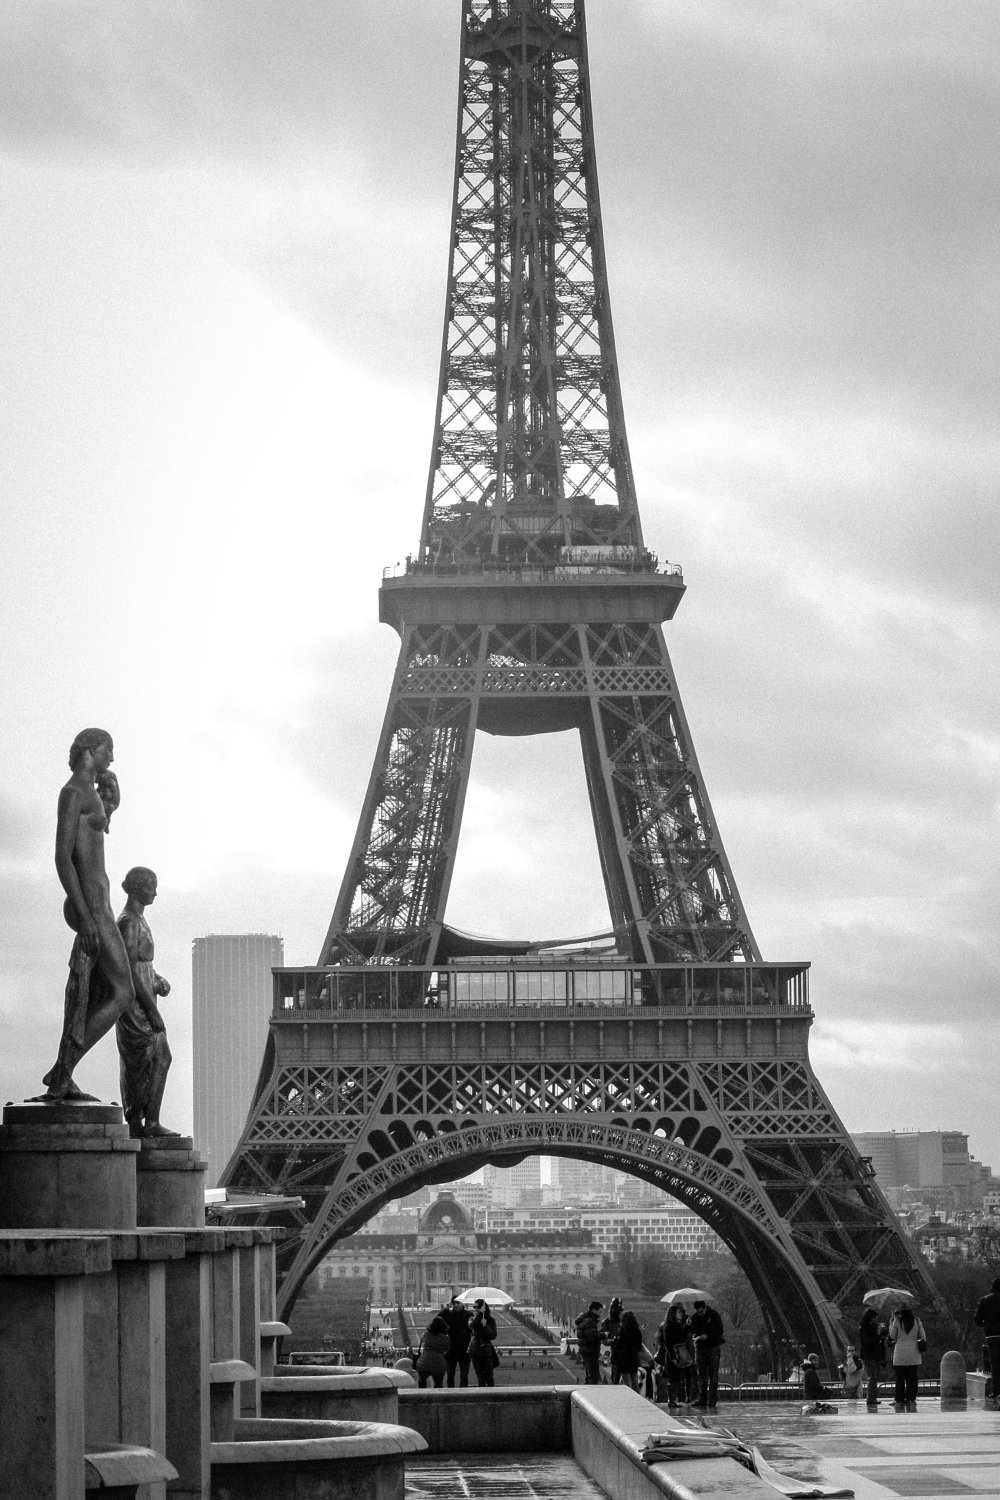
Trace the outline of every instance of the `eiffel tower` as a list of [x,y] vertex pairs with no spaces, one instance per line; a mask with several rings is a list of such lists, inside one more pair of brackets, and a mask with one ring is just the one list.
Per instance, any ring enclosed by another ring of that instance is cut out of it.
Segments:
[[[380,585],[380,617],[402,641],[359,828],[317,967],[276,971],[274,1015],[254,1101],[224,1182],[234,1189],[297,1194],[305,1208],[284,1215],[292,1233],[282,1248],[280,1306],[287,1309],[322,1254],[390,1201],[424,1185],[542,1152],[624,1168],[691,1206],[731,1248],[755,1288],[772,1340],[809,1344],[834,1360],[866,1288],[892,1283],[933,1296],[923,1268],[813,1073],[808,1056],[808,965],[765,962],[749,927],[696,757],[662,633],[685,591],[680,568],[660,564],[643,539],[628,448],[613,335],[597,179],[583,0],[463,0],[456,179],[436,422],[418,553]],[[614,941],[604,949],[471,939],[444,920],[476,733],[531,735],[578,729]]]

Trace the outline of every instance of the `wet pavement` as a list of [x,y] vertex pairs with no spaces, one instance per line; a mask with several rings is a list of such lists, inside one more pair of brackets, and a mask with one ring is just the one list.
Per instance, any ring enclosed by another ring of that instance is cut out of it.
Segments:
[[502,1454],[415,1456],[406,1463],[406,1500],[607,1500],[605,1492],[590,1480],[569,1454]]
[[777,1470],[798,1480],[852,1488],[858,1500],[888,1500],[892,1497],[919,1497],[924,1500],[967,1495],[1000,1499],[1000,1413],[976,1407],[963,1411],[943,1411],[938,1398],[918,1400],[916,1413],[896,1413],[891,1402],[882,1401],[877,1412],[868,1413],[862,1403],[840,1401],[834,1414],[803,1415],[801,1407],[746,1403],[721,1408],[718,1417],[706,1419],[703,1425],[726,1427],[756,1447]]

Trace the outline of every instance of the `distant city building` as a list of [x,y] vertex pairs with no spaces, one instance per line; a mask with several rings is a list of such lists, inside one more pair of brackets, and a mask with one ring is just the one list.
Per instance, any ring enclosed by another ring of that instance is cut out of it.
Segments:
[[511,1168],[484,1167],[483,1184],[492,1203],[502,1202],[512,1207],[527,1202],[538,1206],[541,1202],[541,1159],[532,1155]]
[[208,1186],[215,1186],[241,1135],[262,1061],[272,1005],[272,968],[283,964],[283,940],[279,936],[259,934],[201,936],[193,941],[192,976],[194,1077],[194,1124],[196,1147],[208,1156]]
[[968,1148],[968,1134],[956,1131],[884,1131],[854,1133],[852,1138],[861,1155],[870,1158],[879,1185],[883,1190],[907,1188],[924,1192],[931,1191],[937,1202],[957,1207],[978,1206],[992,1182],[990,1169],[971,1157]]
[[594,1278],[603,1260],[589,1233],[576,1228],[548,1234],[533,1231],[477,1230],[470,1213],[449,1193],[440,1193],[422,1215],[415,1233],[397,1234],[358,1233],[335,1246],[321,1262],[320,1275],[325,1282],[336,1278],[367,1279],[374,1304],[441,1304],[453,1294],[475,1284],[497,1286],[520,1304],[534,1304],[536,1277],[562,1274]]
[[610,1202],[589,1208],[555,1208],[547,1210],[493,1208],[488,1213],[489,1230],[505,1230],[536,1234],[582,1230],[587,1232],[596,1248],[610,1257],[618,1250],[624,1229],[629,1231],[633,1245],[657,1247],[673,1255],[693,1256],[704,1250],[725,1250],[723,1243],[701,1218],[680,1204],[667,1200],[661,1191],[658,1205],[631,1209]]
[[610,1199],[614,1197],[616,1179],[624,1175],[605,1167],[576,1159],[560,1158],[551,1158],[551,1172],[549,1188],[542,1198],[544,1202],[568,1204],[577,1204],[596,1199]]

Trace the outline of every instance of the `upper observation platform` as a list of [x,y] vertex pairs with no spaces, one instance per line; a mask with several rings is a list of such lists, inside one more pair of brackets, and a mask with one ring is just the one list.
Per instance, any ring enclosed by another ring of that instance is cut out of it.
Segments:
[[385,569],[379,596],[379,618],[401,633],[406,625],[476,624],[485,620],[505,624],[527,624],[539,621],[590,624],[660,623],[673,617],[685,588],[680,564],[662,564],[647,549],[628,546],[567,546],[550,562],[518,562],[497,558],[475,563],[408,559],[405,564]]

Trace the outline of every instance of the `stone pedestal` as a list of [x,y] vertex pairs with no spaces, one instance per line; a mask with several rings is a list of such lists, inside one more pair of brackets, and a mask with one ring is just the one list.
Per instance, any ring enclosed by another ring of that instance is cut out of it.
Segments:
[[140,1144],[130,1139],[120,1106],[96,1103],[7,1104],[0,1127],[0,1228],[39,1229],[132,1230],[136,1228],[136,1159]]
[[207,1161],[194,1150],[192,1137],[155,1137],[142,1139],[136,1163],[137,1224],[141,1226],[204,1228],[204,1186]]

